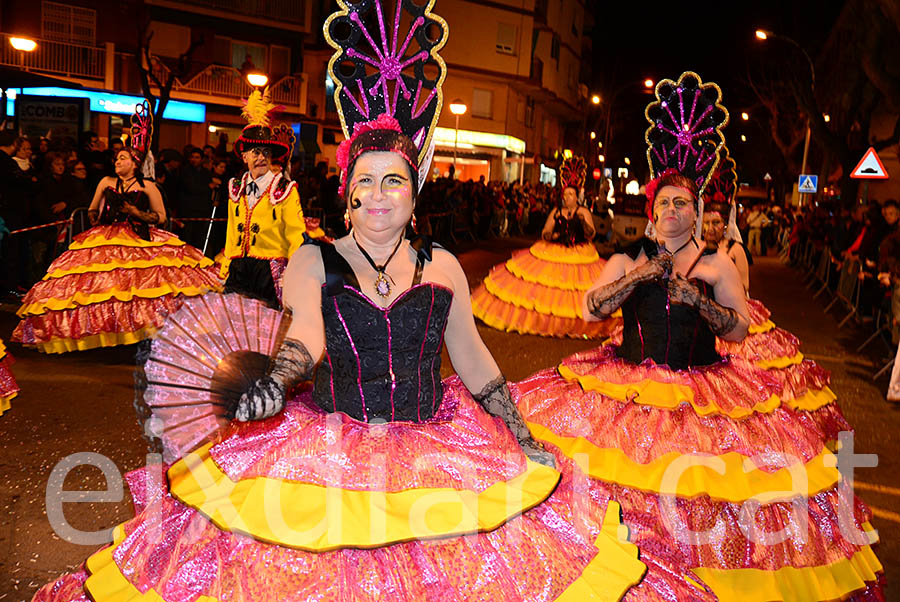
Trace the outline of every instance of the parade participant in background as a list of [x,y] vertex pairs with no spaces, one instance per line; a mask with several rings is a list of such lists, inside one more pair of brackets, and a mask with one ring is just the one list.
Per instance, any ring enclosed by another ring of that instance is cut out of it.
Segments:
[[723,146],[720,155],[718,165],[705,190],[703,221],[703,239],[710,248],[721,248],[733,262],[739,273],[744,288],[749,294],[749,266],[750,256],[746,253],[736,221],[736,207],[737,177],[735,161],[729,155],[727,146]]
[[282,157],[290,152],[289,142],[277,138],[270,126],[271,114],[275,108],[270,99],[268,89],[261,91],[257,89],[251,93],[242,112],[248,123],[234,144],[234,150],[242,158],[248,169],[241,178],[233,178],[229,184],[228,223],[221,276],[226,277],[225,291],[238,293],[265,301],[274,307],[280,306],[281,275],[288,259],[303,242],[306,228],[296,184],[282,173],[273,173],[270,159]]
[[[453,255],[420,239],[414,245],[406,236],[420,182],[427,173],[442,100],[440,88],[446,68],[437,53],[447,40],[446,23],[415,2],[394,5],[411,16],[397,19],[376,2],[346,4],[325,23],[326,40],[337,49],[329,69],[346,137],[337,153],[351,232],[334,243],[304,244],[292,257],[284,277],[284,304],[294,317],[267,370],[239,399],[235,410],[238,423],[170,467],[162,492],[139,488],[138,516],[116,529],[114,545],[91,556],[84,571],[65,576],[37,593],[36,602],[84,599],[85,590],[94,602],[145,597],[156,599],[407,602],[412,600],[580,602],[597,593],[610,602],[620,599],[645,570],[634,547],[619,538],[615,503],[603,520],[574,524],[573,485],[550,466],[553,457],[532,439],[517,413],[505,381],[477,333],[470,309],[465,275]],[[391,36],[424,45],[412,61],[438,65],[439,78],[420,81],[398,71],[366,75],[363,60],[375,53],[354,30],[374,21],[395,23]],[[440,381],[440,351],[445,340],[459,377]],[[430,36],[406,36],[396,28],[400,22],[432,32]],[[199,341],[225,338],[229,333],[187,329]],[[353,95],[368,93],[379,79],[385,83],[367,98],[365,115]],[[175,349],[162,337],[153,342],[154,356]],[[236,295],[223,295],[221,303],[262,304]],[[292,393],[293,384],[313,379],[312,392]],[[359,70],[339,71],[336,65],[352,60]],[[186,355],[186,371],[205,359]],[[424,92],[404,100],[403,89]],[[171,319],[187,318],[187,306]],[[233,511],[215,509],[224,500]],[[240,320],[236,312],[218,319]]]
[[149,105],[143,103],[132,118],[132,145],[118,152],[115,163],[116,177],[104,177],[98,185],[88,212],[93,227],[74,238],[68,250],[51,263],[46,276],[27,293],[18,312],[22,319],[12,335],[14,340],[49,354],[134,343],[151,336],[184,297],[194,296],[222,288],[212,262],[172,234],[156,227],[165,222],[166,214],[155,183],[143,179],[140,168],[150,140],[152,124]]
[[12,357],[7,351],[2,339],[0,339],[0,415],[10,409],[10,400],[17,396],[19,388],[12,373],[11,367],[14,361]]
[[[691,568],[721,600],[866,600],[881,600],[882,567],[871,548],[870,512],[861,501],[841,490],[831,446],[849,426],[833,402],[809,411],[781,398],[782,386],[768,372],[739,357],[721,357],[716,351],[716,337],[737,342],[749,331],[749,313],[735,264],[722,251],[705,249],[699,239],[703,189],[724,142],[720,130],[728,120],[718,87],[687,71],[677,81],[663,80],[656,87],[657,100],[647,107],[649,159],[653,180],[646,186],[652,236],[607,262],[601,277],[585,298],[585,318],[603,320],[621,307],[624,320],[623,344],[580,353],[519,383],[519,407],[536,438],[569,457],[577,457],[591,479],[622,505],[624,520],[639,547]],[[594,497],[602,512],[606,497]]]
[[475,316],[489,326],[502,330],[556,337],[606,338],[614,323],[586,323],[579,317],[583,294],[599,276],[605,262],[590,241],[594,234],[591,213],[578,203],[578,194],[584,184],[586,169],[584,160],[577,157],[563,161],[559,174],[562,191],[561,203],[549,213],[542,232],[543,239],[529,248],[515,252],[505,263],[495,266],[471,296]]

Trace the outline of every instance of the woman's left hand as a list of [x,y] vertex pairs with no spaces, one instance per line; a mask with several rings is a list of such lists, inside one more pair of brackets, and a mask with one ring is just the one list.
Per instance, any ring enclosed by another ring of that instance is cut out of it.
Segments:
[[533,438],[530,438],[520,443],[520,446],[527,457],[532,461],[555,469],[556,465],[555,458],[551,452],[546,451],[542,444]]
[[675,303],[695,307],[700,304],[701,294],[698,288],[686,279],[679,275],[671,277],[668,281],[668,291],[670,300]]

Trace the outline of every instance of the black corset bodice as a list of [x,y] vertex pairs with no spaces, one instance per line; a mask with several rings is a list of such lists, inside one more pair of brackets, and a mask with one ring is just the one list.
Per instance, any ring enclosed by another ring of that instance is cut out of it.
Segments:
[[369,422],[374,420],[422,422],[431,418],[440,405],[443,394],[440,372],[443,337],[453,296],[449,289],[433,283],[420,283],[423,255],[430,257],[430,250],[421,250],[413,286],[399,296],[389,308],[379,308],[364,296],[350,267],[333,246],[320,242],[327,281],[322,290],[322,309],[326,339],[326,351],[315,373],[313,399],[326,412],[342,412],[358,420]]
[[120,181],[116,188],[108,187],[104,192],[104,205],[99,218],[99,223],[106,225],[125,222],[129,223],[138,235],[149,241],[149,227],[146,223],[136,219],[131,215],[123,210],[123,204],[127,202],[144,212],[150,212],[149,198],[145,192],[140,190],[121,192]]
[[557,213],[554,226],[554,233],[560,234],[556,241],[567,246],[572,246],[587,242],[582,221],[578,216],[577,211],[567,220],[560,209]]
[[[637,364],[650,357],[656,364],[664,364],[675,370],[679,370],[716,363],[722,359],[715,350],[716,338],[696,308],[670,302],[664,281],[637,284],[631,294],[621,306],[624,324],[623,339],[617,351],[617,356]],[[702,280],[691,279],[692,283],[706,296],[713,298],[709,285]],[[644,247],[649,257],[655,254],[655,248],[648,245]]]

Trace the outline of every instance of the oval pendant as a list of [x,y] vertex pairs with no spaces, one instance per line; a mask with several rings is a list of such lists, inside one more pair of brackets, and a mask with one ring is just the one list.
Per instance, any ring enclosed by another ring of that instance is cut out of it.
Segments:
[[389,283],[383,272],[379,272],[377,277],[374,283],[375,292],[383,298],[387,298],[390,294],[391,291]]

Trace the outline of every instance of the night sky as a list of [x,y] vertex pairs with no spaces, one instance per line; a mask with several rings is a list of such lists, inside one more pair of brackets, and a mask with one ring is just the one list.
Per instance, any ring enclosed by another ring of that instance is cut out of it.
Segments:
[[[745,82],[748,64],[763,69],[767,61],[790,60],[792,51],[786,43],[772,40],[761,42],[755,38],[754,31],[760,27],[791,37],[804,47],[814,60],[840,12],[844,2],[833,0],[759,0],[739,2],[643,2],[639,0],[619,0],[615,2],[600,1],[595,12],[593,92],[612,91],[624,87],[613,103],[611,141],[607,150],[608,165],[617,165],[627,155],[646,177],[644,131],[648,125],[642,112],[653,96],[642,92],[641,81],[647,77],[676,79],[685,70],[695,70],[704,80],[718,83],[723,90],[723,102],[733,118],[725,130],[726,141],[738,161],[746,165],[754,154],[772,152],[765,115]],[[603,129],[605,114],[598,113],[595,120],[598,128]],[[741,122],[740,113],[746,109],[751,115],[750,122]],[[741,133],[747,134],[748,142],[739,148],[738,139]]]

